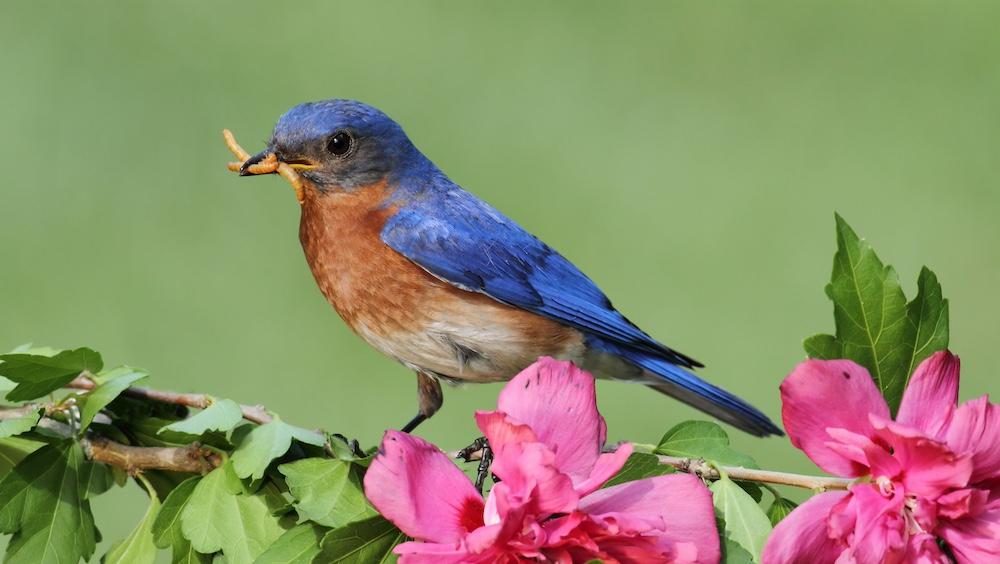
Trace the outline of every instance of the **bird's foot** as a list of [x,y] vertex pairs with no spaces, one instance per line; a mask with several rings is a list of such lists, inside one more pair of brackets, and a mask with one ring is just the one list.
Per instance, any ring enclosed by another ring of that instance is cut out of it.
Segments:
[[486,478],[490,475],[490,471],[493,458],[493,453],[486,438],[481,436],[471,444],[458,452],[457,457],[467,462],[471,462],[475,460],[479,460],[475,485],[478,492],[482,494]]
[[349,439],[344,435],[337,433],[332,433],[330,436],[329,446],[330,454],[338,458],[344,459],[357,458],[364,458],[368,455],[361,448],[359,442],[355,439]]

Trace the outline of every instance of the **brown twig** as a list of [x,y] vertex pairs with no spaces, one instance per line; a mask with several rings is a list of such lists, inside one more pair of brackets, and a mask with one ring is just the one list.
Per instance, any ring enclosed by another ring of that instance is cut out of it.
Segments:
[[[88,432],[80,441],[88,460],[116,466],[131,474],[147,470],[166,470],[178,472],[203,474],[220,465],[222,461],[217,455],[195,443],[180,447],[145,447],[126,445],[116,442],[92,432]],[[0,408],[0,421],[19,418],[39,409],[45,409],[46,413],[58,411],[53,405],[27,404],[19,407]],[[72,426],[48,417],[42,417],[36,427],[44,429],[48,432],[66,438],[72,438],[75,432]]]
[[[791,473],[726,466],[715,466],[702,459],[698,459],[656,455],[661,464],[671,466],[681,471],[695,474],[704,479],[711,480],[717,480],[721,478],[720,471],[733,480],[790,486],[820,491],[833,490],[846,490],[855,481],[849,479],[795,474]],[[482,450],[469,453],[461,451],[448,452],[448,457],[470,461],[480,460]]]
[[[205,394],[189,393],[182,393],[163,391],[142,387],[129,387],[122,394],[133,398],[146,399],[163,403],[186,406],[201,409],[209,407],[212,403],[212,397]],[[272,418],[263,405],[239,405],[245,420],[261,424],[272,422]],[[96,385],[85,372],[65,386],[66,388],[82,390],[92,390]]]
[[80,441],[85,453],[90,460],[119,467],[130,473],[153,469],[189,473],[205,474],[221,464],[220,457],[208,450],[202,448],[200,444],[194,443],[181,447],[143,447],[124,445],[95,434],[90,434]]
[[[261,161],[247,168],[251,174],[268,174],[277,173],[286,179],[294,189],[296,198],[300,205],[304,202],[305,194],[305,184],[301,176],[288,164],[279,161],[273,153]],[[230,130],[224,129],[222,134],[229,149],[239,161],[227,163],[227,168],[231,171],[238,172],[251,155],[241,147]]]
[[705,479],[716,480],[720,479],[720,471],[733,480],[754,482],[777,485],[783,485],[821,491],[832,490],[846,490],[855,480],[821,476],[803,475],[783,472],[726,466],[715,466],[702,459],[697,459],[657,455],[661,464],[668,465],[685,472],[693,473]]

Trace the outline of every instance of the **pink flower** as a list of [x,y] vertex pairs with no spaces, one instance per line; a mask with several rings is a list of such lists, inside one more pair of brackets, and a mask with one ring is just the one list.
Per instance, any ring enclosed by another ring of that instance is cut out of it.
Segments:
[[944,350],[931,356],[918,366],[905,392],[895,422],[867,370],[848,360],[807,361],[799,365],[781,384],[783,422],[793,444],[805,452],[821,469],[841,477],[862,478],[846,492],[821,493],[802,504],[775,528],[762,556],[765,563],[823,562],[865,563],[894,562],[947,563],[949,558],[939,545],[940,540],[959,563],[1000,562],[1000,405],[990,403],[985,396],[958,406],[959,358]]
[[607,563],[718,562],[720,551],[710,492],[697,477],[684,474],[660,476],[598,489],[621,468],[633,449],[627,443],[612,453],[602,453],[607,428],[597,409],[593,377],[569,363],[543,358],[512,379],[500,394],[497,411],[476,413],[477,422],[494,451],[493,473],[500,478],[485,501],[469,480],[440,450],[419,438],[389,430],[364,479],[366,494],[377,509],[415,541],[401,544],[394,549],[404,563],[504,563],[545,561],[568,563],[600,558]]

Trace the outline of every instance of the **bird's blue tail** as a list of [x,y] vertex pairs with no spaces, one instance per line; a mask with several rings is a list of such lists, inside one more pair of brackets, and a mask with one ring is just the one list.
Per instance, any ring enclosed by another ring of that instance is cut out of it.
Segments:
[[[650,387],[686,403],[742,430],[755,436],[784,435],[783,431],[765,415],[742,399],[705,381],[686,369],[646,351],[638,351],[622,345],[592,338],[588,343],[589,348],[611,354],[643,370],[646,377],[639,381]],[[614,373],[605,375],[614,379]]]

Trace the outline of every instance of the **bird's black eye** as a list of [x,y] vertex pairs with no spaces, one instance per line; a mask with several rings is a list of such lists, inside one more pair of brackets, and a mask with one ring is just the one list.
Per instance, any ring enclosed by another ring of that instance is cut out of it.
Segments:
[[350,134],[345,131],[339,131],[330,138],[327,144],[327,150],[331,153],[337,156],[345,156],[351,149],[354,141]]

